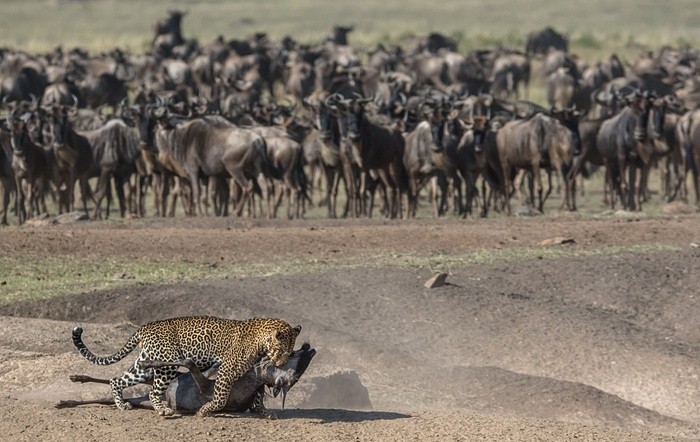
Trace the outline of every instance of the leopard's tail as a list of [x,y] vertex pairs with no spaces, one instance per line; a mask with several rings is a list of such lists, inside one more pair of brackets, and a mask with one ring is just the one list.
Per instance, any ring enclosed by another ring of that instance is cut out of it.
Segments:
[[137,346],[140,341],[140,336],[139,331],[135,332],[118,352],[111,356],[107,357],[102,357],[94,355],[86,346],[82,340],[83,327],[75,327],[72,331],[72,338],[74,346],[76,347],[81,355],[93,364],[102,365],[109,365],[117,362],[124,358],[128,354]]

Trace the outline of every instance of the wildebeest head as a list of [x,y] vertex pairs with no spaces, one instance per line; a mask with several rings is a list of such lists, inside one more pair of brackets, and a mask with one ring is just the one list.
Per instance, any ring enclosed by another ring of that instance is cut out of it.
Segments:
[[70,123],[68,116],[68,108],[64,106],[55,105],[51,108],[50,115],[49,131],[52,141],[53,148],[62,148],[65,144]]
[[14,154],[20,156],[24,155],[24,149],[25,139],[29,137],[28,132],[27,124],[32,117],[32,113],[25,113],[20,116],[12,115],[11,118],[7,121],[11,134],[11,145]]
[[305,109],[311,112],[313,124],[319,132],[320,139],[324,141],[329,141],[332,136],[331,111],[330,107],[331,95],[324,100],[321,100],[317,97],[312,100],[305,98],[302,99],[302,103]]
[[649,121],[649,116],[652,105],[655,98],[649,91],[640,92],[639,90],[634,90],[631,94],[626,97],[630,107],[637,117],[635,122],[634,133],[634,137],[636,141],[641,142],[646,140],[648,135],[647,128]]
[[562,110],[552,109],[550,114],[555,118],[565,127],[571,132],[571,140],[572,144],[571,149],[571,153],[575,156],[580,154],[581,150],[581,142],[579,130],[579,118],[580,114],[575,108],[567,108]]
[[132,123],[137,127],[139,136],[139,147],[143,150],[154,150],[154,130],[157,122],[155,114],[159,112],[164,113],[165,111],[162,99],[159,98],[156,102],[156,104],[144,102],[129,107],[125,121],[128,123]]
[[282,408],[284,408],[287,393],[297,382],[304,373],[316,353],[315,349],[311,348],[310,344],[304,343],[300,349],[293,351],[288,362],[288,366],[294,364],[293,371],[288,370],[281,373],[283,374],[277,377],[273,386],[273,396],[276,397],[282,392]]
[[344,112],[340,122],[341,130],[341,136],[342,136],[354,142],[359,141],[361,136],[360,130],[362,118],[364,117],[365,110],[364,105],[373,99],[357,98],[340,100],[338,106]]

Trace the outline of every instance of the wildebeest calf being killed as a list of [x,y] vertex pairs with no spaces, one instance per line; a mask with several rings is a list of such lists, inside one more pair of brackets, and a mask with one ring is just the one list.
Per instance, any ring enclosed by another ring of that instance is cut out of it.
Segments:
[[[226,405],[221,411],[226,412],[243,412],[247,411],[265,418],[276,418],[264,405],[265,387],[271,388],[274,398],[282,392],[282,407],[284,408],[287,393],[297,382],[305,372],[316,352],[308,343],[304,343],[301,348],[292,352],[286,364],[281,367],[275,367],[267,358],[263,358],[232,385]],[[203,405],[211,400],[214,392],[215,381],[219,367],[215,366],[202,372],[191,359],[174,362],[154,361],[143,361],[139,364],[141,368],[155,368],[174,365],[186,368],[190,371],[181,373],[169,386],[165,393],[165,402],[168,407],[180,413],[189,414],[197,412]],[[109,397],[101,399],[80,401],[68,400],[58,402],[55,408],[68,408],[82,405],[97,404],[111,405],[115,401]],[[101,379],[83,375],[70,375],[70,381],[84,383],[91,382],[109,384],[110,379]],[[129,399],[129,403],[136,407],[152,408],[147,396]]]
[[[109,382],[115,403],[120,410],[127,410],[134,407],[123,399],[123,389],[137,384],[152,381],[149,399],[154,409],[162,416],[172,415],[173,409],[163,404],[161,397],[178,375],[178,366],[185,364],[194,365],[201,370],[207,370],[218,365],[218,370],[211,398],[198,409],[198,415],[205,416],[223,409],[227,404],[233,385],[265,358],[276,367],[284,367],[293,351],[296,339],[301,330],[300,326],[293,327],[283,320],[275,318],[253,318],[241,321],[207,316],[189,316],[156,321],[141,326],[118,352],[108,357],[100,357],[93,354],[82,341],[82,327],[75,327],[72,332],[73,344],[84,358],[96,365],[109,365],[119,361],[138,346],[140,350],[137,360],[122,376],[113,378]],[[162,364],[143,366],[144,362],[162,361]]]

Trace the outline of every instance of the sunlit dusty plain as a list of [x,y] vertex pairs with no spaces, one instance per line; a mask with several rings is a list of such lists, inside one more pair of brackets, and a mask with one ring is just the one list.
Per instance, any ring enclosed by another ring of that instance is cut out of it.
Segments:
[[[320,208],[312,208],[303,221],[226,218],[118,219],[49,227],[7,227],[0,230],[0,431],[6,441],[136,440],[435,440],[646,441],[697,440],[700,435],[700,265],[700,216],[663,214],[663,203],[655,192],[643,213],[618,218],[602,205],[601,175],[595,176],[577,213],[557,212],[561,197],[553,195],[543,216],[527,219],[496,215],[484,220],[432,219],[425,208],[417,220],[327,220]],[[151,41],[153,21],[175,8],[189,11],[183,23],[184,36],[206,43],[219,34],[237,39],[262,30],[277,39],[289,34],[301,42],[316,43],[335,24],[356,25],[350,43],[363,50],[381,43],[400,43],[434,30],[456,38],[462,51],[502,44],[522,49],[526,32],[549,25],[570,34],[572,51],[593,62],[617,51],[626,60],[663,44],[699,46],[700,12],[696,1],[527,1],[419,0],[349,1],[296,0],[282,1],[75,1],[5,0],[0,4],[0,45],[40,53],[59,45],[103,51],[117,46],[143,52]],[[107,405],[55,410],[58,400],[108,397],[107,386],[70,384],[67,375],[79,372],[105,378],[117,375],[127,366],[95,367],[84,361],[70,344],[70,329],[83,324],[86,342],[102,355],[116,351],[137,325],[162,318],[201,313],[225,317],[276,316],[304,327],[298,342],[309,341],[319,352],[301,381],[289,394],[286,410],[280,410],[280,401],[266,400],[280,420],[268,421],[242,416],[158,418],[151,410],[121,412]],[[315,388],[340,372],[359,381],[342,390]],[[448,272],[448,285],[426,290],[422,283],[437,271]],[[544,102],[543,82],[535,80],[530,94],[533,101]],[[347,399],[365,388],[372,406]],[[544,248],[541,241],[558,236],[574,241]]]

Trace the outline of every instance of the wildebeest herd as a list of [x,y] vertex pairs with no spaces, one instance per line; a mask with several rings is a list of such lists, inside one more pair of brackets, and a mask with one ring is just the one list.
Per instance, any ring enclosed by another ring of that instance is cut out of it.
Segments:
[[[542,212],[555,178],[563,185],[562,209],[576,210],[577,183],[598,167],[604,167],[606,203],[637,211],[649,197],[649,171],[654,166],[661,172],[661,198],[688,200],[687,175],[691,172],[696,204],[700,197],[700,54],[694,47],[664,47],[624,63],[616,54],[593,65],[569,53],[567,39],[550,28],[528,34],[525,51],[500,47],[458,53],[455,41],[435,32],[405,45],[360,52],[347,44],[352,28],[336,26],[321,44],[303,45],[288,37],[275,42],[262,32],[243,39],[217,38],[206,46],[181,35],[182,11],[170,11],[168,17],[157,22],[150,50],[140,55],[121,50],[91,55],[78,48],[65,52],[59,47],[47,54],[31,54],[6,48],[0,50],[0,97],[4,108],[0,133],[0,181],[3,195],[2,224],[8,224],[8,213],[15,213],[19,223],[47,211],[46,199],[54,199],[59,214],[74,209],[77,183],[84,211],[92,203],[95,217],[109,216],[114,187],[121,215],[147,216],[145,196],[152,191],[154,203],[149,214],[174,216],[179,196],[185,215],[241,215],[275,217],[284,199],[287,217],[302,217],[310,204],[326,205],[328,217],[372,216],[376,212],[391,218],[416,216],[421,190],[428,189],[435,217],[451,213],[486,216],[489,210],[511,212],[511,197],[524,198],[528,205]],[[526,101],[534,59],[542,60],[549,106]],[[346,197],[337,202],[342,182]],[[312,200],[314,188],[321,201]]]

